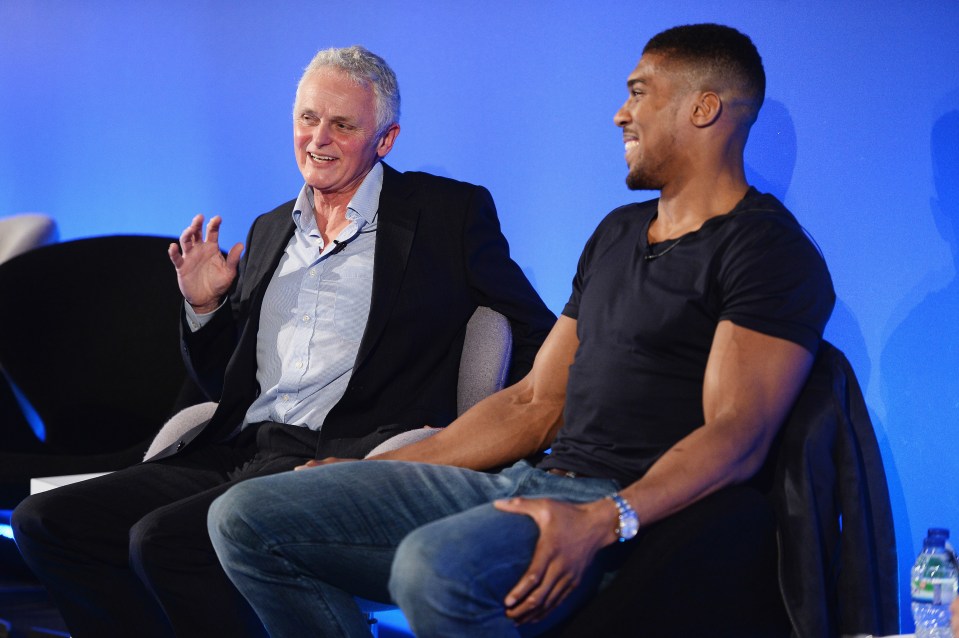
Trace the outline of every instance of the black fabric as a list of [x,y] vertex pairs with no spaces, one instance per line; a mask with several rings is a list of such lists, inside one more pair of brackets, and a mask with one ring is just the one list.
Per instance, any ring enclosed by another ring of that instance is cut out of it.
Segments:
[[717,492],[673,515],[643,529],[636,539],[627,543],[629,554],[613,581],[550,637],[569,638],[671,638],[693,636],[700,638],[784,638],[789,635],[789,623],[777,588],[775,519],[772,509],[762,493],[749,486],[735,486]]
[[185,376],[184,364],[177,359],[177,317],[182,300],[166,250],[172,238],[140,236],[109,236],[78,240],[37,248],[0,265],[0,293],[5,309],[0,315],[0,364],[38,413],[46,427],[46,441],[50,450],[77,453],[101,453],[125,449],[156,431],[170,411]]
[[144,236],[108,236],[75,240],[31,250],[0,265],[0,296],[4,305],[0,317],[0,367],[38,413],[45,427],[45,441],[37,440],[5,387],[0,442],[0,489],[6,497],[0,506],[12,507],[28,493],[30,477],[117,469],[138,461],[161,424],[178,408],[177,397],[187,383],[185,368],[178,354],[178,314],[182,300],[166,250],[173,238]]
[[[178,637],[222,635],[251,636],[266,635],[258,619],[222,571],[205,530],[207,511],[211,502],[238,480],[290,470],[313,456],[319,438],[316,432],[293,426],[268,423],[247,430],[229,443],[200,446],[155,463],[139,464],[124,471],[32,496],[17,509],[12,520],[18,542],[29,565],[40,574],[75,638],[111,636],[173,636],[173,629],[167,619],[172,619]],[[206,612],[197,614],[198,605]]]
[[857,379],[843,353],[827,342],[823,342],[810,376],[785,423],[766,463],[772,475],[770,496],[779,520],[781,585],[797,638],[826,638],[859,634],[888,635],[899,633],[898,610],[898,574],[893,522],[885,474],[875,434]]
[[565,314],[576,319],[580,346],[570,370],[564,425],[542,467],[559,467],[628,484],[640,478],[668,448],[703,424],[702,399],[703,378],[717,324],[724,319],[762,333],[796,342],[814,354],[835,300],[831,280],[822,257],[791,214],[774,197],[751,190],[732,212],[708,219],[702,227],[672,243],[650,249],[647,243],[647,230],[656,213],[658,200],[626,206],[613,211],[598,227],[583,252]]

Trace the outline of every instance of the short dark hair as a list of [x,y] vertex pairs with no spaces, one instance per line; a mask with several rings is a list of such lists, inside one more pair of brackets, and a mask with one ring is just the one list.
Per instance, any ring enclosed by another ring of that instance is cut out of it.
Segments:
[[749,37],[733,28],[717,24],[695,24],[675,27],[662,32],[650,39],[642,53],[658,53],[693,66],[719,81],[741,87],[745,97],[754,104],[753,119],[758,112],[764,100],[766,80],[762,60],[755,46]]

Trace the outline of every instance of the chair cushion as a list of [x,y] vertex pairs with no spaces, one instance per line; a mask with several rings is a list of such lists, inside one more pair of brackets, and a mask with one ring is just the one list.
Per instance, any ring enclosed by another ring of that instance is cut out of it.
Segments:
[[190,430],[208,421],[212,416],[218,406],[217,402],[204,402],[183,409],[166,422],[152,442],[144,455],[145,461],[160,451],[168,447]]

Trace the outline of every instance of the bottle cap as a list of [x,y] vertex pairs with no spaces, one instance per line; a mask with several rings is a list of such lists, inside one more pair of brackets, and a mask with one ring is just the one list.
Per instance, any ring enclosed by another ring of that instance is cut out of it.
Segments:
[[948,529],[940,528],[929,528],[926,537],[923,541],[923,548],[944,548],[949,537],[949,533]]

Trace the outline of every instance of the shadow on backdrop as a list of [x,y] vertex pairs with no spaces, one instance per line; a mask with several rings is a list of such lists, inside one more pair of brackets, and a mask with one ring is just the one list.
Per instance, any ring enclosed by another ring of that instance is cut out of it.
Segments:
[[[959,109],[952,109],[935,121],[931,135],[933,173],[936,196],[930,198],[930,209],[937,228],[952,252],[953,267],[943,286],[941,273],[922,282],[909,299],[921,299],[894,328],[886,340],[881,360],[881,391],[890,432],[896,440],[908,493],[922,496],[909,504],[909,518],[917,523],[916,533],[928,527],[940,526],[951,528],[954,540],[959,532],[959,492],[956,488],[959,469],[954,436],[944,440],[944,433],[953,432],[959,419],[959,340],[954,323],[959,315],[959,281],[955,278],[959,265]],[[901,574],[913,562],[921,539],[907,529],[908,536],[901,537],[897,526]],[[901,592],[902,615],[910,622],[908,583],[903,582]]]

